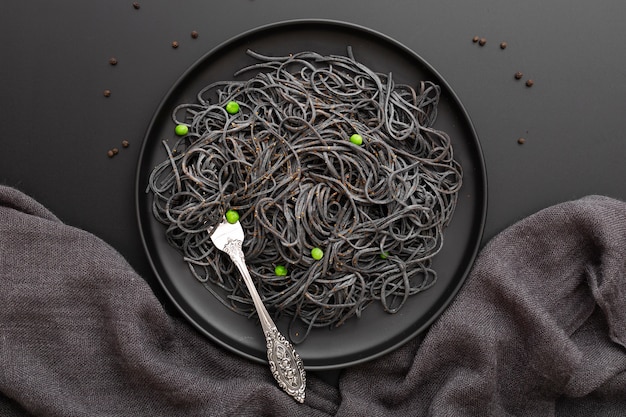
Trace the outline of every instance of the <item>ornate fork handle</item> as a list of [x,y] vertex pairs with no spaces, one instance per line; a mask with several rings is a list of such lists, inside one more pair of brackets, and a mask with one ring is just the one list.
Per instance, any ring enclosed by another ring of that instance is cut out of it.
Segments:
[[290,342],[280,333],[264,305],[258,293],[248,270],[242,248],[242,241],[230,238],[223,250],[227,253],[240,272],[250,293],[260,320],[266,339],[268,361],[273,375],[280,387],[297,401],[303,403],[305,398],[306,376],[302,360]]

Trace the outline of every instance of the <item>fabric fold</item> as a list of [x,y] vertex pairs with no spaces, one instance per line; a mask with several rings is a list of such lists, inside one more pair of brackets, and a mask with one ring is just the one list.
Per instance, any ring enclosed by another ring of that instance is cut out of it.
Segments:
[[310,371],[305,405],[297,404],[277,387],[266,366],[245,360],[213,344],[184,321],[168,316],[146,283],[115,250],[94,235],[65,224],[38,203],[14,188],[0,187],[0,413],[18,416],[266,416],[289,415],[318,416],[617,416],[626,413],[626,203],[606,197],[591,196],[546,208],[504,230],[483,248],[466,283],[452,304],[426,333],[381,358],[342,371],[337,387]]

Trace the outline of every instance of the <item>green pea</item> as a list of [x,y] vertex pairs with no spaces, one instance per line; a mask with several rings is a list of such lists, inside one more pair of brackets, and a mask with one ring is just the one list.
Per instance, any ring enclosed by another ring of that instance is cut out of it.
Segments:
[[234,101],[231,101],[226,104],[226,111],[230,114],[235,114],[239,112],[240,108],[239,104],[238,103]]
[[318,260],[322,259],[324,255],[323,250],[317,247],[316,247],[311,250],[311,255],[313,259]]
[[239,219],[240,218],[238,212],[234,210],[228,210],[225,214],[226,219],[228,223],[232,224],[237,223],[237,222]]
[[362,145],[363,141],[363,139],[361,135],[357,134],[352,134],[349,141],[356,145]]
[[387,251],[383,251],[385,252],[380,253],[380,258],[383,259],[387,259],[389,256],[389,252]]
[[282,265],[277,265],[275,268],[275,275],[278,276],[286,276],[288,271],[286,267]]
[[175,131],[176,135],[181,136],[185,136],[189,132],[189,128],[188,126],[183,124],[180,124],[175,127]]

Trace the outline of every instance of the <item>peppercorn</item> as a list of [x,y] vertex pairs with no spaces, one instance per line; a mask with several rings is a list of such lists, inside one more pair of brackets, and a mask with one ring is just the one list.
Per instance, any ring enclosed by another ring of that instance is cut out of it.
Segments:
[[125,140],[122,141],[122,145],[124,148],[128,148],[129,146],[129,141]]
[[103,92],[103,95],[106,97],[110,97],[111,93],[111,91],[107,89],[106,88]]
[[485,45],[487,41],[486,38],[482,37],[484,38],[480,38],[479,42],[478,42],[480,46],[484,46]]
[[473,44],[474,43],[477,43],[478,42],[480,38],[478,36],[474,36],[472,39]]
[[115,155],[113,151],[111,150],[110,149],[107,153],[108,157],[111,158]]
[[525,143],[525,139],[523,138],[518,138],[517,142],[521,145]]
[[191,37],[194,39],[198,38],[199,34],[198,32],[194,30],[194,31],[191,32]]
[[134,9],[138,10],[140,8],[140,4],[137,2],[133,2],[133,4],[132,4]]
[[179,47],[179,43],[177,41],[173,41],[171,44],[172,48],[174,48],[175,49]]
[[116,58],[115,57],[111,57],[109,60],[110,65],[114,65],[113,66],[117,65],[118,62]]
[[119,153],[119,149],[117,148],[112,148],[111,150],[114,155],[117,155]]
[[532,79],[528,79],[530,80],[527,80],[525,84],[526,84],[527,87],[532,87],[534,85],[534,81]]
[[519,80],[523,77],[523,73],[518,71],[514,75],[515,79]]
[[500,44],[500,48],[502,49],[506,49],[507,45],[507,43],[505,42],[501,42]]

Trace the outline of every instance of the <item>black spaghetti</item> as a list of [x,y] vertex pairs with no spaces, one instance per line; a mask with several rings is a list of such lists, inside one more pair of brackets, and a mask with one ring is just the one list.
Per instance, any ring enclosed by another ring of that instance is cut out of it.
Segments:
[[[462,180],[461,166],[454,160],[449,135],[432,127],[436,119],[440,87],[425,80],[416,88],[395,83],[392,74],[377,73],[355,60],[349,48],[347,56],[325,56],[309,51],[282,57],[272,57],[248,52],[258,62],[237,72],[234,78],[251,75],[247,80],[216,82],[199,91],[196,103],[182,104],[172,111],[174,124],[188,126],[188,132],[174,143],[163,141],[168,157],[150,173],[149,189],[153,194],[153,213],[166,227],[167,242],[181,251],[193,275],[226,306],[243,315],[254,316],[254,306],[231,261],[211,244],[210,233],[229,209],[237,210],[246,238],[243,248],[249,269],[270,312],[305,322],[308,332],[315,327],[341,325],[377,299],[390,314],[398,311],[410,296],[434,286],[438,274],[432,268],[432,258],[442,249],[443,233],[453,214]],[[312,248],[322,248],[324,255],[318,261],[311,256]],[[235,112],[227,108],[228,103],[237,103]]]

